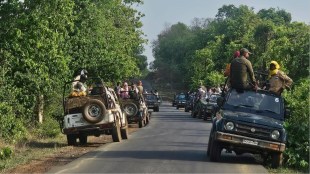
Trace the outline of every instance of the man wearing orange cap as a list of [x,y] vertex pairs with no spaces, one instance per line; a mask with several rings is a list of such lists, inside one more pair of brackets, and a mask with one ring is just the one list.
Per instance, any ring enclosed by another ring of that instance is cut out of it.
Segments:
[[285,72],[278,70],[280,69],[280,65],[275,61],[271,61],[270,63],[269,72],[269,82],[270,86],[269,91],[273,92],[279,95],[283,92],[284,89],[290,89],[291,86],[293,82],[293,80],[284,73]]

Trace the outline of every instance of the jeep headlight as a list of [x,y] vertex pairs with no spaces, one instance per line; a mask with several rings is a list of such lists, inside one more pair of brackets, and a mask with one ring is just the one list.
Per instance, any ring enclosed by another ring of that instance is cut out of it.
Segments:
[[272,130],[271,137],[271,138],[277,140],[280,136],[280,132],[278,130],[274,130],[273,132]]
[[234,129],[234,123],[232,122],[227,122],[224,127],[226,130],[230,131]]

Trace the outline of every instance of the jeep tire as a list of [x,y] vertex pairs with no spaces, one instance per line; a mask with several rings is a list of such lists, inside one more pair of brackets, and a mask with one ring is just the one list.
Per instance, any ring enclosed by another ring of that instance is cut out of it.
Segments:
[[81,134],[79,136],[79,141],[81,145],[86,145],[87,143],[87,135]]
[[91,123],[97,123],[103,120],[104,116],[106,112],[106,108],[104,104],[100,100],[94,99],[89,99],[87,103],[84,105],[82,114],[84,119],[88,122]]
[[77,136],[74,134],[67,134],[67,142],[68,146],[75,146],[77,142],[77,140],[76,142]]
[[124,139],[128,139],[128,122],[126,117],[125,119],[125,126],[122,127],[120,131],[121,131],[121,138]]
[[220,161],[221,154],[222,148],[219,142],[218,142],[212,138],[211,142],[210,145],[211,143],[210,150],[210,160],[214,162],[216,162]]
[[121,142],[121,130],[120,125],[118,117],[115,121],[115,124],[113,128],[112,129],[112,136],[113,142]]
[[271,167],[273,168],[277,168],[281,166],[282,166],[283,158],[283,153],[274,153],[272,154],[271,155]]

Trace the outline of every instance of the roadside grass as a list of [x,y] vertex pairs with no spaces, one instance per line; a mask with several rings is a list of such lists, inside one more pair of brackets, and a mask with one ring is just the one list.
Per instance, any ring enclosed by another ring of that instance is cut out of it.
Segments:
[[277,173],[286,174],[299,174],[306,173],[308,172],[304,172],[296,169],[286,168],[287,167],[282,167],[277,169],[267,168],[267,169],[270,174],[277,174],[275,173],[279,174]]
[[[1,173],[5,173],[10,169],[14,168],[19,165],[26,164],[30,161],[32,160],[39,159],[49,156],[60,149],[66,146],[65,142],[65,136],[61,135],[59,135],[59,136],[55,138],[41,139],[35,139],[27,140],[26,142],[20,143],[16,145],[12,148],[13,152],[13,154],[10,158],[2,160],[0,160],[0,171]],[[67,148],[73,148],[71,147],[67,146],[69,147]]]

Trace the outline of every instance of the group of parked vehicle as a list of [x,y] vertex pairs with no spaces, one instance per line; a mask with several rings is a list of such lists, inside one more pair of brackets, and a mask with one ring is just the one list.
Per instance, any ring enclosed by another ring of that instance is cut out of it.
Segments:
[[[60,120],[60,124],[62,131],[67,137],[67,141],[68,145],[76,145],[78,139],[80,144],[87,144],[87,136],[94,136],[98,137],[103,134],[110,135],[112,136],[113,142],[119,142],[123,139],[128,139],[128,124],[135,123],[141,128],[145,126],[150,122],[151,116],[151,111],[148,109],[153,109],[153,111],[158,112],[160,100],[153,94],[147,94],[132,96],[125,98],[119,97],[113,89],[105,85],[101,78],[95,77],[89,77],[87,78],[75,78],[75,80],[65,83],[63,89],[63,103],[64,115],[63,120]],[[81,82],[82,82],[91,86],[88,90],[81,95],[79,95],[79,90],[76,90],[70,93],[72,89],[72,85],[76,85]]]
[[[213,94],[207,99],[195,100],[195,95],[188,95],[186,98],[186,104],[184,104],[185,112],[191,111],[191,116],[195,118],[211,119],[212,123],[212,126],[207,147],[207,154],[210,158],[211,161],[220,161],[223,148],[225,153],[235,153],[236,155],[240,155],[246,153],[260,154],[265,163],[270,163],[272,168],[276,168],[282,165],[283,155],[286,145],[286,132],[283,124],[284,120],[288,118],[290,114],[289,110],[285,105],[285,101],[280,95],[264,90],[248,90],[240,91],[232,88],[220,94]],[[177,94],[175,98],[179,95],[184,95],[183,93],[181,94]]]
[[215,114],[216,106],[217,108],[216,102],[217,98],[221,95],[219,93],[215,93],[211,94],[207,97],[200,98],[195,91],[192,93],[181,93],[175,94],[174,99],[172,103],[172,106],[176,106],[176,109],[183,108],[185,112],[187,112],[191,111],[191,115],[193,118],[197,118],[206,120],[212,120],[212,119]]

